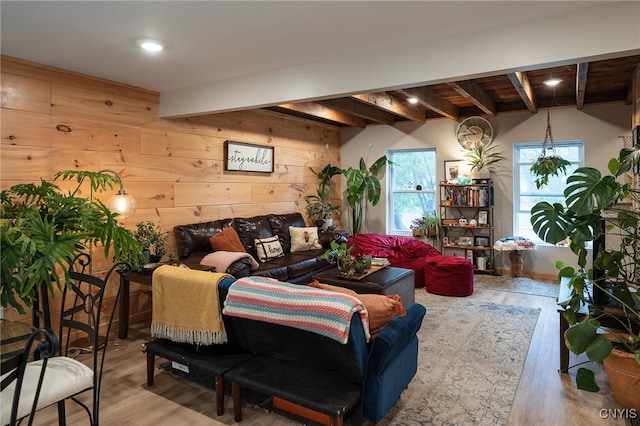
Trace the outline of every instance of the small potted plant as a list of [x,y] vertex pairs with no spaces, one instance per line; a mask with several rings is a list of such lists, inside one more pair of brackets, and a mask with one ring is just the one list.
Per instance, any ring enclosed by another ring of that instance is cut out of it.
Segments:
[[309,195],[304,198],[307,204],[306,209],[307,216],[310,222],[316,224],[319,228],[324,226],[327,229],[333,227],[333,214],[340,214],[340,205],[334,205],[330,203],[330,198],[333,188],[331,180],[332,177],[343,172],[339,168],[328,164],[324,169],[317,173],[320,182],[316,191],[316,195]]
[[440,227],[441,222],[439,217],[435,210],[434,210],[425,215],[424,217],[423,234],[433,239],[437,239],[439,235]]
[[421,217],[413,219],[411,223],[410,228],[414,237],[420,237],[425,236],[431,238],[437,238],[439,234],[440,226],[440,219],[437,214],[435,210],[433,210]]
[[355,247],[354,246],[348,247],[346,242],[339,243],[331,240],[330,247],[322,256],[322,258],[327,260],[332,263],[336,262],[338,270],[345,275],[353,275],[355,271],[354,261],[352,254]]
[[479,144],[476,144],[464,155],[472,173],[472,178],[480,180],[485,179],[490,179],[490,173],[496,166],[499,162],[505,159],[501,152],[495,152],[496,146],[486,146]]
[[420,217],[412,220],[410,227],[413,236],[418,238],[422,237],[425,224],[425,219],[424,217]]
[[156,227],[153,221],[148,221],[144,222],[140,222],[136,224],[136,229],[133,235],[136,240],[140,243],[143,249],[145,264],[150,263],[156,263],[160,261],[166,252],[165,246],[169,233],[168,231],[162,232],[158,229]]

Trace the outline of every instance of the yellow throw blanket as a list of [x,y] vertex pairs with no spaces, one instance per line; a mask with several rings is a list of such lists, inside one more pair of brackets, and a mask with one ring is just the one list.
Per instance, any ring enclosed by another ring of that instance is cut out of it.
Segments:
[[206,345],[225,343],[227,339],[219,304],[218,289],[219,282],[225,277],[231,277],[227,274],[204,271],[165,265],[159,267],[153,272],[152,285],[152,301],[153,305],[151,331],[153,337],[164,338],[177,342]]

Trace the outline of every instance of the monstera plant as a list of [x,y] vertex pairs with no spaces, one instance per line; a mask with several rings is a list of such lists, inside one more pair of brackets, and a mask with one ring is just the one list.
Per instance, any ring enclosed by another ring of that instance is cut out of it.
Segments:
[[[637,362],[631,363],[632,373],[637,375],[636,386],[640,383],[640,336],[638,332],[640,321],[639,303],[632,293],[640,284],[640,213],[637,207],[640,200],[640,190],[630,183],[620,182],[621,178],[640,162],[640,148],[624,148],[618,157],[610,160],[608,167],[610,174],[602,175],[599,170],[588,167],[578,168],[567,180],[567,185],[564,191],[565,204],[551,204],[545,201],[536,204],[531,210],[533,227],[538,236],[546,242],[554,244],[568,239],[570,248],[576,256],[577,268],[558,263],[559,275],[567,278],[571,293],[569,300],[558,301],[570,326],[564,336],[568,349],[577,354],[585,353],[591,361],[605,361],[605,368],[617,351],[627,354]],[[584,315],[580,311],[587,300],[590,288],[603,292],[618,309],[617,313],[601,309],[588,312]],[[581,367],[577,374],[577,384],[580,389],[594,391],[600,389],[595,382],[593,372]],[[597,246],[592,268],[587,268],[588,242],[597,242],[603,236],[617,244],[613,248]],[[618,331],[611,329],[609,337],[599,333],[600,322],[605,316],[619,323]],[[635,387],[636,402],[640,393],[640,388]],[[612,383],[612,387],[617,401],[616,389]]]
[[57,173],[53,181],[65,180],[76,181],[76,186],[66,193],[54,182],[43,180],[38,184],[30,183],[18,184],[0,193],[1,209],[0,236],[1,282],[0,303],[2,307],[12,306],[21,314],[25,314],[25,307],[31,307],[39,287],[43,284],[52,292],[54,284],[60,289],[68,275],[68,266],[78,253],[87,250],[90,245],[100,243],[107,258],[111,252],[118,260],[132,255],[142,255],[142,249],[134,239],[131,232],[118,224],[118,214],[113,212],[101,201],[77,196],[78,190],[87,179],[94,190],[111,188],[118,181],[114,176],[98,172],[70,170]]

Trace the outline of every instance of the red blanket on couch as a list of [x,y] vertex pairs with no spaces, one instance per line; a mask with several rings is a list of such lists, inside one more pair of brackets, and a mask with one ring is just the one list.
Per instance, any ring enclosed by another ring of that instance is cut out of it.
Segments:
[[415,271],[415,287],[425,287],[425,262],[427,258],[438,256],[442,256],[440,252],[430,245],[416,239],[408,237],[373,234],[360,234],[349,237],[348,242],[348,246],[355,246],[353,255],[366,254],[376,257],[382,257],[387,258],[392,266],[400,268],[411,269]]

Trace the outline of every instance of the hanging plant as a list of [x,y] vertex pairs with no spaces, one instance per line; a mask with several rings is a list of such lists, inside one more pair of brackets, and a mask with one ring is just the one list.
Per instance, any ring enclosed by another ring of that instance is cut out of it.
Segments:
[[550,114],[548,109],[547,114],[547,126],[541,154],[540,155],[530,168],[530,170],[536,177],[535,182],[537,189],[539,189],[548,184],[549,176],[553,175],[558,176],[561,171],[564,175],[566,173],[567,167],[571,165],[570,161],[564,159],[557,154],[554,144],[551,130],[550,119]]

